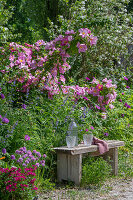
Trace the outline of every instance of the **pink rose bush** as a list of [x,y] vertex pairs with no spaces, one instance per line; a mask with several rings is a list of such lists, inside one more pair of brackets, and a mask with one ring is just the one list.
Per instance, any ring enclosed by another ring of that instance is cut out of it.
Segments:
[[93,80],[87,84],[86,83],[83,87],[77,86],[79,85],[73,86],[62,86],[62,90],[64,94],[71,94],[76,102],[84,102],[88,107],[92,107],[95,108],[100,111],[105,112],[107,108],[113,109],[114,107],[112,103],[115,101],[117,95],[115,89],[117,86],[114,84],[112,84],[112,80],[103,79],[102,82],[101,82],[95,78],[93,78]]
[[62,87],[65,83],[65,78],[64,74],[71,68],[67,59],[74,54],[81,53],[88,51],[92,45],[96,45],[97,37],[94,37],[91,32],[88,28],[81,28],[77,33],[72,30],[65,31],[65,35],[60,35],[56,38],[50,42],[46,42],[42,40],[37,41],[35,44],[31,45],[26,43],[23,45],[17,44],[13,42],[9,44],[9,47],[1,49],[2,53],[1,57],[3,63],[2,68],[0,71],[3,75],[3,77],[8,75],[8,84],[13,84],[15,81],[17,92],[25,93],[34,88],[39,88],[40,91],[46,91],[48,94],[48,98],[52,98],[53,95],[58,94],[62,91]]
[[[88,106],[94,99],[95,107],[99,110],[105,111],[105,106],[108,105],[111,110],[113,107],[112,102],[116,99],[116,94],[115,90],[116,86],[112,84],[112,80],[103,79],[101,83],[94,78],[90,84],[89,82],[89,86],[86,85],[82,87],[77,85],[71,86],[66,85],[65,73],[71,68],[68,61],[69,57],[76,53],[83,53],[89,50],[89,48],[97,43],[97,37],[94,36],[88,28],[81,28],[75,33],[74,30],[66,31],[64,35],[60,35],[50,42],[46,42],[42,40],[37,41],[35,44],[31,45],[26,43],[23,45],[17,44],[13,42],[9,44],[8,53],[9,51],[9,56],[8,65],[5,65],[1,71],[2,75],[9,74],[8,84],[13,84],[15,81],[17,92],[24,93],[29,93],[30,90],[37,88],[41,92],[45,92],[48,94],[48,98],[52,99],[53,96],[62,93],[65,95],[69,93],[71,95],[77,100],[82,99],[88,103]],[[2,49],[3,56],[5,56],[6,49]],[[22,108],[26,110],[26,105],[22,103]]]
[[[24,93],[28,93],[32,89],[37,88],[41,92],[45,92],[48,94],[48,98],[52,99],[53,96],[62,93],[64,95],[68,94],[72,96],[77,101],[82,99],[88,103],[88,107],[94,100],[95,108],[104,112],[108,104],[110,109],[114,109],[112,103],[116,99],[116,94],[115,90],[116,86],[112,84],[112,80],[103,79],[100,84],[100,81],[94,78],[89,85],[85,85],[82,87],[78,85],[70,86],[66,84],[65,73],[72,67],[69,65],[68,58],[76,53],[83,53],[89,50],[89,48],[97,43],[97,37],[94,36],[88,28],[81,28],[75,33],[74,30],[66,31],[64,35],[60,35],[50,42],[46,42],[42,40],[37,41],[35,44],[31,45],[27,44],[23,45],[17,44],[13,42],[9,44],[9,57],[8,64],[1,71],[2,75],[9,74],[8,84],[15,82],[17,92]],[[4,56],[6,50],[2,48],[3,56]],[[26,105],[24,103],[21,108],[26,109]],[[86,80],[90,79],[87,76]]]

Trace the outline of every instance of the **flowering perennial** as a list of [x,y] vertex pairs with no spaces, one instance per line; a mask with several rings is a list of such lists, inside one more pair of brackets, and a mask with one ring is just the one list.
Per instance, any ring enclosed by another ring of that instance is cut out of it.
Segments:
[[[25,45],[23,46],[19,44],[13,43],[15,42],[10,43],[8,51],[10,52],[9,57],[8,64],[7,59],[6,50],[2,47],[2,58],[5,63],[0,71],[3,75],[6,74],[10,74],[10,79],[8,80],[8,84],[15,82],[17,86],[17,91],[25,93],[29,91],[30,89],[34,88],[38,88],[42,91],[48,91],[48,98],[52,98],[53,95],[58,94],[63,91],[60,86],[65,84],[65,80],[64,73],[70,69],[71,67],[69,64],[67,59],[74,53],[79,53],[86,52],[92,45],[96,45],[97,37],[94,37],[91,32],[88,28],[82,28],[75,32],[72,30],[67,30],[64,36],[60,35],[56,38],[50,42],[46,42],[42,40],[37,41],[36,43],[32,45],[25,43]],[[22,108],[26,109],[26,105],[23,103]],[[10,73],[12,70],[14,73]],[[3,96],[0,97],[3,98]]]
[[15,152],[16,155],[11,155],[10,158],[20,164],[20,166],[26,167],[34,165],[37,167],[42,166],[44,167],[45,166],[45,162],[44,158],[46,158],[46,154],[42,155],[41,154],[41,153],[35,150],[34,149],[32,153],[31,151],[26,149],[26,147],[22,147],[17,150]]
[[105,112],[107,104],[111,110],[112,109],[115,107],[111,104],[115,101],[117,95],[115,91],[115,88],[118,86],[112,84],[112,80],[103,79],[101,83],[100,82],[100,81],[94,78],[93,79],[89,84],[85,84],[84,87],[79,87],[78,85],[74,86],[62,86],[62,90],[64,94],[72,94],[76,102],[77,101],[85,101],[89,107],[95,107],[95,108],[104,112]]
[[23,196],[24,198],[24,192],[28,189],[29,190],[35,191],[39,189],[34,185],[35,183],[36,177],[35,179],[36,174],[35,172],[37,168],[36,166],[32,166],[31,168],[24,168],[24,171],[21,170],[21,168],[12,167],[11,169],[7,168],[0,168],[0,186],[2,194],[6,196],[7,194],[8,196],[8,197],[13,195],[17,197],[18,194]]

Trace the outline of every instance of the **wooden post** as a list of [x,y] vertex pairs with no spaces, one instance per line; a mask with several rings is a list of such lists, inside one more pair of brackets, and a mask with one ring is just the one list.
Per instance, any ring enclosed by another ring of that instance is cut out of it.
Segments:
[[81,181],[82,165],[82,154],[72,155],[62,153],[58,153],[57,156],[57,177],[58,181],[66,180],[75,182],[76,185],[79,185]]
[[109,161],[108,160],[108,156],[111,160],[108,162],[111,164],[112,168],[112,172],[114,175],[118,175],[118,148],[116,147],[117,148],[112,148],[108,150],[110,151],[106,152],[107,153],[102,156],[105,160]]

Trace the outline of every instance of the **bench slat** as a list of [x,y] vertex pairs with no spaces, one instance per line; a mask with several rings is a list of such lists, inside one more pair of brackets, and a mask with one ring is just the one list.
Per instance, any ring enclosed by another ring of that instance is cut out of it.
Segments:
[[[98,151],[98,146],[96,145],[86,146],[83,144],[79,144],[79,145],[72,148],[68,148],[67,146],[58,147],[54,148],[55,151],[59,153],[71,154],[72,155],[81,154],[90,152],[94,152]],[[124,141],[123,141],[109,140],[111,141],[106,141],[108,144],[109,149],[117,147],[124,146]]]

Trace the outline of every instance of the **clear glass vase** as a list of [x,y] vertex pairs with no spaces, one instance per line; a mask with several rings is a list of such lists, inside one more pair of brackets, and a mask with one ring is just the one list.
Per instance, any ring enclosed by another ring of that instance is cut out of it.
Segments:
[[68,131],[68,135],[71,136],[76,136],[76,141],[75,146],[79,145],[78,144],[78,129],[77,125],[73,119],[72,120],[70,124],[69,123]]

